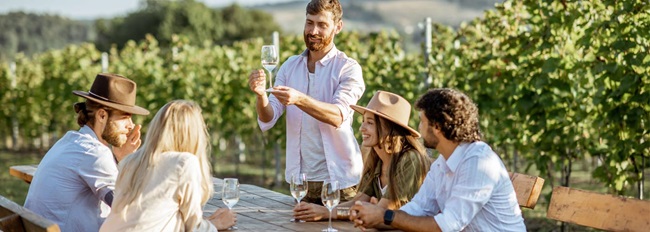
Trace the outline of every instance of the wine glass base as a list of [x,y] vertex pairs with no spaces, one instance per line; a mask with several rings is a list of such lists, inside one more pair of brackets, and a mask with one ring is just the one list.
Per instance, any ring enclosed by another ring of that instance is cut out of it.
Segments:
[[322,232],[338,232],[338,230],[333,228],[325,228],[327,229],[323,229]]

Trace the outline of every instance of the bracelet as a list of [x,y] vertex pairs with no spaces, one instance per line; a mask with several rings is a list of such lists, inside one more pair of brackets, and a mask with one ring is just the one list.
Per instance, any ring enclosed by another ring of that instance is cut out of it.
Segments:
[[337,207],[336,212],[337,219],[340,216],[349,217],[350,213],[349,210],[350,209],[346,207],[340,208]]

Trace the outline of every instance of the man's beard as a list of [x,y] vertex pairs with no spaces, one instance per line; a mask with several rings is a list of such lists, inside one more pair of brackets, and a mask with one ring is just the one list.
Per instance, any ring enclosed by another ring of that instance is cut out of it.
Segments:
[[122,136],[119,132],[118,128],[113,121],[109,121],[103,131],[101,136],[105,141],[113,146],[118,147],[120,147],[126,143],[126,137]]
[[[321,51],[332,43],[333,39],[334,33],[331,33],[329,37],[324,37],[321,35],[316,35],[304,34],[304,40],[305,44],[310,51]],[[320,39],[320,42],[311,42],[309,41],[310,37],[314,39]]]
[[436,136],[432,134],[431,136],[431,140],[423,139],[424,146],[427,148],[434,149],[438,146],[439,142],[439,140]]

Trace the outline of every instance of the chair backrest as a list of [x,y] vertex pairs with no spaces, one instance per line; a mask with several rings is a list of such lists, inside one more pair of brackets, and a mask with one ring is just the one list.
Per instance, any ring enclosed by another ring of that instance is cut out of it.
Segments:
[[60,230],[59,226],[55,223],[36,214],[24,208],[12,201],[0,195],[0,231],[13,231],[46,232],[59,232]]
[[650,201],[621,197],[558,186],[553,189],[552,195],[547,213],[547,217],[551,219],[609,231],[646,231],[650,230]]
[[532,176],[518,173],[509,172],[510,176],[517,198],[519,205],[526,208],[534,209],[541,192],[544,183],[544,179],[536,176]]

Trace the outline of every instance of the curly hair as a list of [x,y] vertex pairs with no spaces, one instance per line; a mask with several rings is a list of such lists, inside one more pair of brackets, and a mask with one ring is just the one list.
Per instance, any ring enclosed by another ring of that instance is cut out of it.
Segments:
[[342,8],[338,0],[313,0],[308,3],[308,4],[306,8],[306,13],[312,15],[316,15],[321,12],[327,11],[331,12],[333,16],[333,20],[335,23],[340,21],[342,19],[343,13]]
[[421,97],[416,103],[416,109],[423,111],[431,126],[437,126],[442,132],[445,138],[454,142],[471,142],[480,141],[482,136],[480,130],[478,116],[478,109],[476,105],[468,96],[461,92],[453,89],[445,88],[437,88],[430,90]]

